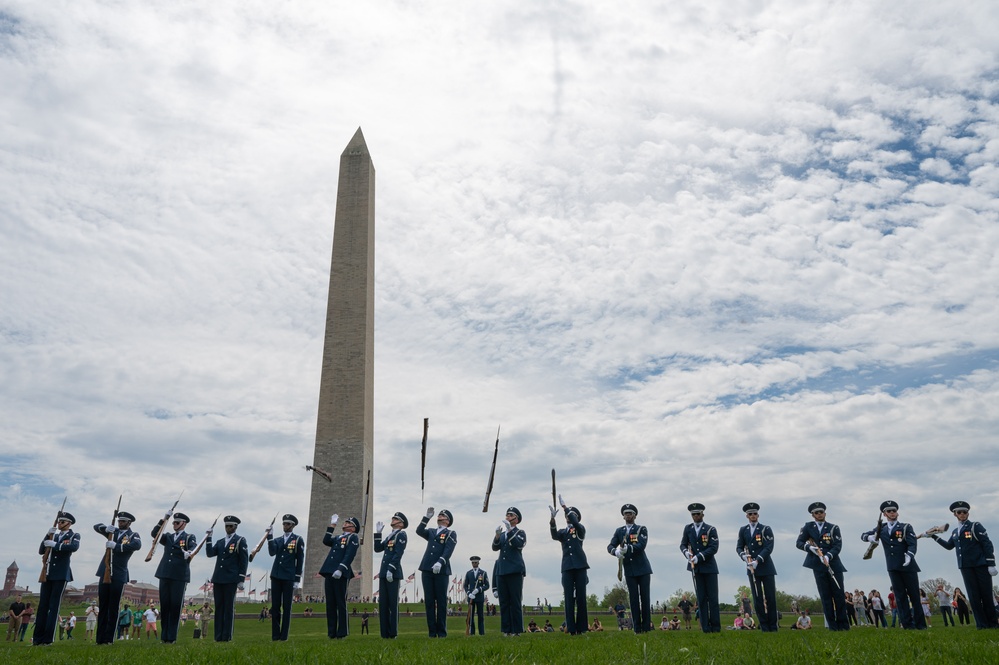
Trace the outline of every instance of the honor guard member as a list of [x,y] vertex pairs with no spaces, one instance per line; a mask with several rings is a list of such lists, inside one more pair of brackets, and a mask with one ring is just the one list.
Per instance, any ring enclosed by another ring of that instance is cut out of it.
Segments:
[[453,522],[453,516],[449,510],[441,510],[437,515],[437,527],[428,529],[426,525],[435,512],[431,506],[416,529],[416,534],[427,541],[426,550],[419,566],[421,574],[429,636],[432,638],[448,636],[446,627],[448,599],[447,594],[451,573],[450,560],[457,542],[457,533],[449,528]]
[[721,632],[718,584],[718,567],[715,559],[719,546],[719,540],[716,528],[702,521],[705,507],[702,503],[692,503],[687,506],[693,522],[685,526],[679,549],[687,559],[687,569],[691,572],[696,594],[700,624],[704,633]]
[[558,498],[563,511],[567,527],[557,530],[555,518],[557,511],[553,505],[551,509],[550,531],[552,539],[560,542],[562,547],[561,578],[564,595],[565,624],[565,632],[573,635],[588,632],[588,618],[586,604],[587,571],[589,567],[583,547],[583,542],[586,532],[585,528],[580,522],[580,510],[575,507],[567,507],[560,494]]
[[160,617],[162,625],[160,636],[163,643],[176,643],[186,586],[190,579],[190,560],[197,545],[195,536],[184,531],[190,519],[186,514],[178,512],[172,514],[168,512],[152,530],[151,537],[155,538],[162,524],[172,518],[173,533],[167,533],[165,528],[158,542],[165,547],[155,575],[159,580]]
[[330,550],[318,573],[325,578],[324,587],[327,609],[327,630],[329,639],[343,639],[349,634],[347,609],[347,595],[348,585],[354,574],[351,566],[360,545],[357,534],[361,523],[353,516],[344,521],[341,536],[334,535],[339,516],[334,514],[324,536],[323,542]]
[[759,523],[759,504],[750,501],[742,507],[749,523],[740,528],[735,549],[746,565],[756,611],[761,632],[776,632],[778,628],[778,617],[775,582],[776,570],[772,556],[774,544],[774,536],[771,527]]
[[95,640],[96,644],[110,644],[114,642],[120,603],[124,585],[130,580],[128,562],[133,553],[141,548],[140,535],[132,531],[131,526],[135,518],[131,513],[122,511],[118,513],[117,526],[101,524],[94,525],[94,530],[106,538],[106,548],[110,553],[111,574],[109,583],[104,583],[105,565],[105,557],[102,557],[96,574],[99,579],[98,587],[99,607]]
[[521,512],[515,507],[511,507],[506,510],[505,519],[497,526],[491,549],[499,553],[499,557],[495,567],[494,580],[496,584],[501,616],[501,631],[506,635],[518,635],[524,632],[522,599],[524,578],[526,574],[526,566],[523,558],[522,551],[527,541],[526,532],[519,528],[522,517]]
[[881,504],[880,509],[886,521],[878,534],[874,529],[861,534],[861,540],[869,543],[878,542],[882,544],[891,586],[895,596],[897,608],[902,628],[923,630],[927,628],[925,617],[922,611],[918,574],[920,570],[914,558],[917,548],[917,537],[911,525],[898,520],[898,503],[889,499]]
[[48,560],[46,566],[46,580],[41,584],[37,609],[35,613],[35,627],[32,641],[32,645],[46,645],[52,643],[59,618],[62,597],[67,583],[73,579],[70,563],[71,555],[79,549],[80,536],[70,528],[76,522],[72,514],[62,511],[58,513],[56,526],[49,529],[46,537],[39,546],[39,554],[43,556],[48,549]]
[[[214,640],[218,642],[227,642],[232,640],[234,621],[234,611],[236,592],[243,589],[248,564],[248,548],[245,538],[235,533],[240,522],[238,517],[228,514],[224,519],[225,536],[205,548],[208,558],[216,558],[214,571],[211,579],[216,609],[216,616]],[[210,529],[206,531],[206,540],[210,543],[214,532]]]
[[272,641],[288,641],[292,606],[296,586],[300,585],[303,571],[305,552],[305,540],[293,532],[294,527],[298,525],[298,519],[292,514],[285,514],[282,518],[283,534],[273,538],[271,526],[267,530],[268,552],[274,559],[270,576],[271,586],[271,605]]
[[957,564],[963,577],[968,598],[978,629],[997,629],[997,614],[992,594],[992,577],[997,575],[994,547],[983,524],[969,520],[970,504],[964,501],[955,501],[949,508],[959,522],[947,539],[931,535],[941,546],[949,550],[956,550]]
[[623,504],[620,512],[626,524],[616,530],[607,548],[608,552],[617,557],[623,568],[623,572],[629,593],[634,633],[642,633],[654,630],[651,617],[650,585],[652,569],[645,551],[648,543],[648,528],[636,524],[638,509],[632,504]]
[[398,634],[399,602],[399,590],[404,577],[402,558],[408,542],[408,537],[404,529],[408,528],[408,518],[401,512],[396,512],[390,519],[391,533],[383,540],[384,523],[380,522],[376,524],[374,538],[374,551],[383,553],[379,574],[379,585],[378,594],[380,634],[382,638],[396,638]]
[[475,635],[475,616],[478,616],[478,630],[480,635],[484,635],[484,608],[486,591],[490,588],[489,578],[485,570],[480,568],[481,557],[477,556],[469,557],[472,567],[465,575],[463,585],[470,606],[469,627],[469,635]]
[[842,548],[842,538],[839,526],[826,522],[826,505],[821,502],[813,502],[808,508],[813,520],[805,523],[799,533],[796,543],[798,549],[806,552],[806,557],[802,565],[812,570],[823,608],[826,625],[830,630],[839,631],[849,630],[849,622],[843,588],[846,569],[839,556]]

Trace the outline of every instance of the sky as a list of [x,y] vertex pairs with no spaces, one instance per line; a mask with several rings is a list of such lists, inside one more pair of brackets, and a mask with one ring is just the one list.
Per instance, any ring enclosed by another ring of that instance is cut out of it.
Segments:
[[[144,537],[177,496],[199,535],[217,514],[236,514],[252,546],[275,513],[294,512],[305,527],[316,418],[339,156],[360,126],[376,169],[375,522],[401,509],[414,525],[429,505],[455,513],[457,572],[474,553],[488,559],[491,536],[505,506],[520,507],[527,533],[525,598],[560,599],[560,546],[549,538],[550,469],[557,469],[559,491],[584,515],[591,592],[600,595],[616,581],[616,563],[605,549],[627,501],[649,529],[654,600],[692,586],[678,547],[690,502],[702,502],[719,534],[722,599],[747,580],[734,546],[744,502],[757,501],[777,540],[778,589],[815,596],[814,581],[793,544],[811,501],[824,501],[843,532],[847,587],[887,589],[883,560],[861,560],[881,502],[893,498],[918,532],[954,519],[946,507],[962,498],[986,526],[999,524],[999,261],[999,62],[995,3],[838,2],[303,2],[138,3],[0,0],[0,532],[0,565],[18,562],[21,583],[37,588],[38,544],[65,496],[84,540],[72,563],[77,587],[92,581],[103,547],[90,525],[109,520],[120,493]],[[917,557],[924,574],[961,585],[953,554],[923,539]],[[497,426],[503,426],[490,512],[481,510]],[[423,418],[430,418],[426,494],[418,481]],[[155,567],[136,556],[131,577],[153,583]],[[413,537],[403,566],[416,570],[423,542]],[[198,558],[191,579],[208,577],[212,562]],[[264,556],[251,566],[257,581],[270,563]]]

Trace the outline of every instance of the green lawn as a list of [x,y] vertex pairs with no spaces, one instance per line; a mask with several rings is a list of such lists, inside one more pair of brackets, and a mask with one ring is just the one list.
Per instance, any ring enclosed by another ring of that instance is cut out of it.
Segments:
[[[28,642],[0,646],[3,663],[70,662],[135,664],[140,663],[186,665],[204,663],[326,663],[330,662],[443,663],[639,663],[788,663],[930,663],[991,664],[999,661],[999,631],[980,631],[967,627],[936,627],[924,632],[863,628],[844,633],[831,633],[821,628],[806,632],[783,630],[774,635],[748,631],[703,635],[698,630],[654,633],[642,636],[616,631],[612,618],[600,615],[611,630],[576,637],[559,634],[525,634],[517,638],[506,638],[499,634],[499,617],[487,617],[486,637],[464,637],[464,617],[452,617],[449,622],[450,637],[442,640],[427,639],[425,618],[402,616],[398,640],[380,640],[376,616],[370,618],[371,635],[360,635],[360,617],[351,619],[351,636],[344,641],[327,640],[324,617],[294,618],[288,643],[270,642],[270,623],[248,618],[236,621],[234,642],[226,644],[193,640],[193,621],[183,627],[177,645],[164,645],[154,640],[123,641],[104,648],[84,641],[85,623],[78,624],[74,641],[63,641],[46,648],[28,648]],[[260,605],[240,606],[242,613],[259,612]],[[551,616],[554,626],[562,623],[559,614]]]

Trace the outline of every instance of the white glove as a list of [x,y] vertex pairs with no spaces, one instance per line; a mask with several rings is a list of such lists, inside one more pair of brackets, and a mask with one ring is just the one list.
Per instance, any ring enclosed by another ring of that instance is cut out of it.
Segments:
[[440,573],[442,568],[442,564],[440,562],[436,562],[438,563],[433,564],[432,569],[433,574],[435,574],[435,575]]
[[173,511],[169,511],[167,512],[166,512],[164,517],[164,521],[169,521],[173,514]]
[[505,518],[502,522],[503,525],[505,530],[509,531],[512,527],[511,523],[507,520]]
[[56,541],[51,539],[47,539],[43,541],[43,545],[46,547],[51,548],[55,546],[56,545]]
[[553,507],[549,507],[550,513],[553,521],[557,513],[558,512],[556,508],[552,506]]
[[699,561],[698,556],[694,554],[690,554],[689,562],[692,567],[697,565]]
[[213,535],[213,529],[209,529],[205,531],[206,539],[211,539]]
[[558,500],[561,507],[564,508],[566,507],[566,503],[563,498],[561,494],[558,495]]
[[429,506],[426,512],[426,518],[430,518],[434,516],[435,512],[434,508]]
[[817,547],[813,545],[809,546],[808,547],[809,551],[816,556],[819,556],[819,551]]
[[330,525],[334,526],[338,523],[339,519],[339,515],[335,513],[331,516],[330,521]]
[[58,530],[56,527],[50,527],[48,531],[48,534],[51,535],[55,534]]
[[477,594],[478,589],[474,589],[468,594],[468,598],[469,602],[473,601],[475,598]]
[[829,566],[829,561],[830,563],[829,557],[826,555],[821,557],[822,563],[827,566]]
[[265,533],[269,535],[272,534],[273,530],[273,525],[270,525],[266,528]]
[[293,586],[294,589],[296,590],[300,590],[301,588],[301,583],[299,582],[295,582]]
[[243,582],[239,582],[237,585],[237,589],[240,591],[243,591],[244,589],[244,584]]
[[999,571],[996,566],[990,566],[988,569],[989,574],[992,576],[996,576]]
[[386,572],[386,580],[388,583],[392,583],[394,581],[394,577],[391,571]]
[[375,529],[375,533],[382,533],[384,529],[385,524],[384,523],[379,521],[380,522],[376,522]]
[[184,551],[184,555],[185,559],[190,559],[192,558],[194,554],[193,550],[191,551]]
[[911,554],[907,552],[904,555],[904,559],[903,566],[909,566],[912,562],[913,558]]
[[623,559],[624,557],[624,553],[621,547],[622,546],[617,546],[614,550],[613,552],[615,556],[619,559]]
[[340,579],[342,576],[342,571],[338,569],[333,573],[332,577],[335,579]]
[[116,542],[112,540],[108,540],[106,543],[106,548],[110,550],[110,549],[114,549],[115,545],[116,547]]
[[494,596],[497,600],[499,599],[499,595],[498,590],[493,590]]
[[740,552],[739,555],[743,561],[748,563],[748,558],[745,552]]
[[875,538],[874,534],[864,534],[863,536],[862,534],[862,539],[866,542],[871,543],[875,542],[876,538]]
[[748,562],[748,567],[750,567],[754,572],[758,566],[758,562],[754,560],[755,561]]
[[504,531],[504,527],[502,523],[497,526],[496,531],[497,536],[501,535]]

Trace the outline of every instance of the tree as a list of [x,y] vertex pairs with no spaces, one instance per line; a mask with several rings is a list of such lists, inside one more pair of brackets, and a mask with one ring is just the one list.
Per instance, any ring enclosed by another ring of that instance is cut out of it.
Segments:
[[737,589],[734,595],[737,608],[741,611],[742,607],[742,598],[744,594],[748,598],[752,598],[751,588],[747,585],[740,585]]
[[604,588],[605,594],[600,606],[603,607],[612,608],[619,603],[625,606],[629,606],[629,596],[627,588],[624,582],[618,582],[611,589]]
[[[600,608],[599,599],[596,594],[589,594],[586,598],[586,604],[588,609],[596,609]],[[564,600],[563,603],[564,606]]]

